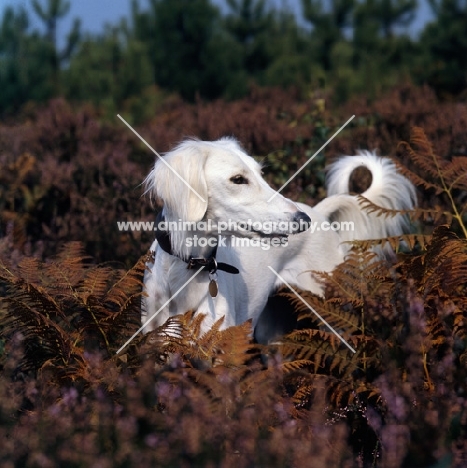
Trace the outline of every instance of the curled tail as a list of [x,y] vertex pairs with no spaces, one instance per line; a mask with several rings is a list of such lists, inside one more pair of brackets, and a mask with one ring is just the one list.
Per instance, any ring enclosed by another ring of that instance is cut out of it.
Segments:
[[400,214],[393,216],[387,216],[370,213],[361,207],[355,194],[360,194],[376,205],[391,210],[409,210],[414,208],[416,204],[416,194],[414,186],[408,179],[398,172],[396,166],[390,159],[377,156],[367,151],[361,151],[355,156],[346,156],[331,165],[328,170],[327,183],[328,197],[315,207],[332,221],[345,222],[354,222],[354,229],[350,231],[341,231],[340,236],[344,241],[360,239],[374,239],[400,235],[408,231],[409,223],[407,217]]

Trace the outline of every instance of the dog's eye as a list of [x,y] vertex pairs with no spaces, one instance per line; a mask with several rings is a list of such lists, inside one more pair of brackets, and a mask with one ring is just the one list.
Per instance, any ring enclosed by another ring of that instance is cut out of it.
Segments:
[[248,179],[241,175],[232,176],[230,180],[235,184],[249,184]]

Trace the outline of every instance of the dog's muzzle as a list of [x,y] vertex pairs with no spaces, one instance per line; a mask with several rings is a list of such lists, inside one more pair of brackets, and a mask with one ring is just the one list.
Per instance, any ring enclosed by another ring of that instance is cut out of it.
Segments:
[[311,224],[311,220],[310,218],[305,212],[299,211],[293,217],[291,224],[292,225],[291,234],[294,234],[306,231],[310,228]]
[[286,221],[278,222],[278,226],[280,230],[275,231],[271,232],[264,232],[261,230],[251,229],[251,232],[253,232],[264,238],[283,238],[302,232],[306,231],[310,228],[311,224],[311,220],[309,216],[304,212],[299,211],[294,214],[290,213],[291,217]]

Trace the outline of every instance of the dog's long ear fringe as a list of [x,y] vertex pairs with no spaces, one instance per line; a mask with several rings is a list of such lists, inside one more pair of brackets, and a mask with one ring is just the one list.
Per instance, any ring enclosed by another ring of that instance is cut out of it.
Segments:
[[[204,150],[200,141],[186,140],[164,156],[164,160],[157,160],[153,169],[145,180],[146,192],[153,198],[158,197],[162,199],[164,204],[163,210],[165,219],[168,223],[174,222],[179,223],[181,219],[185,223],[196,223],[202,220],[206,213],[208,204],[208,191],[205,176],[205,165],[208,152]],[[186,241],[187,232],[183,229],[177,229],[171,232],[171,242],[172,250],[175,255],[188,256]]]
[[164,201],[164,211],[167,219],[176,221],[180,219],[191,222],[199,222],[206,213],[208,193],[204,169],[207,155],[196,142],[187,140],[183,142],[172,151],[164,155],[164,161],[157,160],[153,169],[145,180],[145,194],[149,194],[151,199],[158,197]]

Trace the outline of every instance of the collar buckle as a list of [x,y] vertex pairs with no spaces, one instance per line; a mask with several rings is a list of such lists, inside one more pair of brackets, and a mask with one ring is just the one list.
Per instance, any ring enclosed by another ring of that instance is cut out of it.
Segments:
[[[187,269],[192,269],[202,267],[212,275],[214,275],[219,270],[232,274],[239,274],[239,270],[234,266],[220,262],[220,263],[217,262],[215,256],[217,252],[217,246],[216,246],[211,257],[210,258],[198,257],[191,257],[187,260],[177,256],[187,264]],[[170,238],[170,234],[166,231],[157,229],[156,234],[156,238],[161,248],[168,254],[173,255]],[[156,223],[158,224],[165,219],[160,212],[156,218]]]

